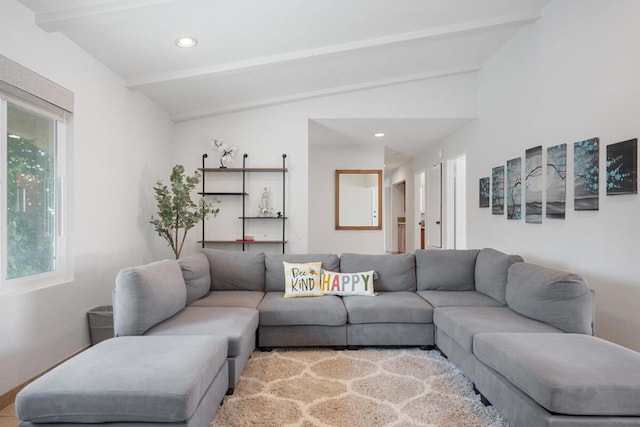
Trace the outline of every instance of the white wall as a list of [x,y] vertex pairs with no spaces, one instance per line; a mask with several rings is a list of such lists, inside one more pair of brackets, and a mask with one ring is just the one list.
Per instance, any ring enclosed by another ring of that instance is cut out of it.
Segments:
[[[578,212],[573,211],[573,143],[591,137],[600,137],[600,183],[604,189],[606,145],[640,136],[640,58],[637,54],[637,42],[640,38],[640,2],[633,0],[554,0],[546,7],[542,18],[531,27],[521,31],[484,64],[480,77],[480,114],[478,119],[421,157],[418,162],[433,162],[440,147],[448,159],[466,153],[468,168],[468,247],[493,247],[508,252],[521,254],[528,261],[582,274],[596,291],[596,331],[598,335],[640,351],[640,311],[637,306],[640,299],[640,263],[636,261],[640,236],[640,195],[607,196],[600,190],[600,211]],[[539,145],[544,148],[562,143],[568,143],[567,216],[565,220],[544,219],[541,225],[530,224],[491,214],[491,209],[478,209],[478,179],[490,175],[492,167],[505,164],[508,159],[524,155],[526,149]]]
[[[310,228],[316,229],[317,219],[312,213],[317,207],[314,197],[319,191],[333,200],[333,178],[319,187],[316,182],[312,187],[309,181],[309,153],[308,149],[309,131],[308,120],[323,118],[413,118],[448,117],[453,118],[474,117],[477,112],[477,89],[475,72],[453,76],[326,97],[179,123],[176,126],[174,161],[185,165],[188,170],[197,168],[200,164],[201,155],[206,152],[210,155],[210,164],[215,167],[218,156],[209,145],[208,140],[210,136],[221,137],[228,143],[239,147],[249,154],[248,167],[268,167],[279,166],[281,153],[288,153],[287,166],[289,170],[287,177],[287,225],[287,253],[302,253],[322,248],[328,252],[341,253],[346,250],[341,239],[332,239],[333,233],[310,236]],[[225,196],[220,205],[221,216],[211,221],[213,236],[231,237],[238,228],[238,201]],[[197,250],[198,231],[189,237],[185,247],[185,254]],[[251,250],[277,251],[278,249],[254,245]],[[262,178],[257,177],[251,184],[259,188]],[[340,165],[344,169],[357,168],[348,162]],[[341,153],[329,160],[334,163],[341,161]],[[332,209],[327,215],[330,219],[332,230],[334,213]],[[374,249],[378,253],[385,251],[381,245]],[[230,244],[226,249],[238,249],[238,245]],[[365,248],[357,244],[358,251],[363,252]],[[330,225],[324,224],[323,229],[328,230]],[[259,197],[255,190],[251,192],[255,197]],[[249,202],[257,206],[255,199]]]
[[[342,253],[351,252],[379,254],[384,252],[384,230],[335,230],[335,169],[384,169],[384,150],[382,146],[377,149],[369,149],[356,145],[327,146],[323,145],[311,145],[309,149],[309,209],[308,232],[309,239],[308,252],[313,253]],[[384,213],[382,213],[383,225],[385,222]],[[383,192],[383,207],[385,201]]]
[[115,275],[123,267],[172,255],[153,232],[148,220],[155,209],[151,189],[154,181],[168,175],[169,153],[173,126],[166,113],[143,97],[124,88],[123,82],[110,71],[60,34],[47,34],[34,25],[34,15],[15,0],[3,0],[0,15],[0,27],[4,36],[0,40],[0,53],[30,69],[75,92],[74,137],[72,149],[72,167],[69,174],[73,203],[71,214],[72,252],[76,278],[68,283],[10,296],[0,295],[0,395],[6,392],[89,344],[86,311],[97,305],[110,304]]
[[[175,125],[176,137],[172,160],[183,165],[189,172],[201,166],[202,153],[208,153],[207,167],[218,167],[219,154],[211,148],[208,140],[211,136],[223,138],[226,143],[240,148],[240,152],[248,154],[247,167],[282,167],[282,153],[287,153],[286,165],[288,169],[285,179],[286,191],[287,241],[287,252],[306,252],[307,233],[306,229],[307,209],[307,120],[296,120],[293,115],[276,107],[180,123]],[[241,223],[238,218],[242,213],[241,198],[232,196],[220,196],[220,213],[217,218],[209,220],[206,232],[207,239],[235,240],[241,236]],[[247,203],[248,214],[256,214],[264,187],[270,188],[274,210],[278,211],[282,201],[281,190],[281,174],[259,174],[253,173],[248,176],[248,189],[249,197]],[[241,175],[215,174],[207,184],[213,186],[219,185],[215,180],[227,180],[226,187],[215,187],[224,191],[241,190]],[[253,234],[256,239],[263,238],[263,230],[267,230],[269,237],[278,232],[272,223],[256,221],[249,223],[247,234]],[[185,242],[184,254],[195,252],[200,246],[195,242],[200,239],[200,230],[197,226]],[[251,245],[250,250],[257,251],[277,252],[281,250],[280,246]],[[210,246],[218,249],[239,250],[241,245],[233,244]],[[242,155],[238,155],[235,167],[240,167]]]

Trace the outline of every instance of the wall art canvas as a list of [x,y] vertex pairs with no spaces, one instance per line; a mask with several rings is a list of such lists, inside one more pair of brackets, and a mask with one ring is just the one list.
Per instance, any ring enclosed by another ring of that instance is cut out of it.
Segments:
[[479,183],[479,207],[482,208],[489,207],[490,203],[490,177],[483,177],[485,178],[480,178]]
[[592,138],[587,140],[581,141],[574,143],[574,208],[576,211],[589,210],[598,210],[599,206],[599,138]]
[[542,178],[542,146],[538,146],[526,150],[525,157],[525,222],[535,224],[542,223],[542,187],[543,183]]
[[492,214],[500,215],[504,214],[504,171],[504,166],[500,166],[492,168]]
[[606,195],[637,194],[637,138],[609,145],[607,147],[606,161],[607,167],[606,183],[607,187],[606,191]]
[[521,183],[522,173],[522,165],[521,158],[520,157],[507,161],[507,219],[521,220],[521,201],[522,187]]
[[565,219],[566,192],[567,164],[567,157],[566,153],[567,149],[567,144],[562,144],[547,148],[547,169],[546,214],[546,218]]

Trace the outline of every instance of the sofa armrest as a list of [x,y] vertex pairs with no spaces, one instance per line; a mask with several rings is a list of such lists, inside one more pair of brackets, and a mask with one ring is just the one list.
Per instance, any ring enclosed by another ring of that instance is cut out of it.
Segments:
[[184,308],[186,303],[186,287],[178,261],[172,260],[164,260],[145,265],[127,268],[120,271],[117,276],[114,297],[114,332],[116,336],[142,335],[153,326],[169,318]]
[[593,294],[581,276],[574,274],[551,269],[536,265],[522,262],[516,262],[509,268],[506,292],[506,300],[509,307],[513,310],[525,316],[544,322],[569,333],[593,334]]

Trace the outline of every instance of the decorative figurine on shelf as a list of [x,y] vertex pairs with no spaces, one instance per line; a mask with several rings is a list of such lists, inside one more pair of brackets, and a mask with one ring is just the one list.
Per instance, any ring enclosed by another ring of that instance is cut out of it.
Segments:
[[234,155],[238,152],[238,148],[225,144],[222,138],[221,139],[210,137],[210,145],[220,153],[220,168],[226,168],[230,166],[234,163]]
[[266,186],[264,189],[259,207],[259,217],[274,217],[273,209],[271,206],[271,198],[269,190]]

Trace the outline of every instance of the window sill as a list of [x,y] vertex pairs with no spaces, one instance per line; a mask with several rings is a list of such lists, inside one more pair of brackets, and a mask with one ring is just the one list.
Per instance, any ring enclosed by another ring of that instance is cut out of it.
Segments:
[[0,299],[5,299],[21,295],[26,293],[33,292],[52,287],[72,282],[74,280],[73,275],[69,274],[53,273],[55,274],[44,274],[18,279],[14,279],[9,282],[5,282],[0,285]]

